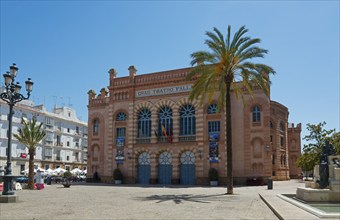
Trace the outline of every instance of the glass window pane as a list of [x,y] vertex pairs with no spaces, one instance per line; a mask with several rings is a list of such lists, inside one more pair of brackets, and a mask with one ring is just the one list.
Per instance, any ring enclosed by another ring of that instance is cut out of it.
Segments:
[[208,114],[214,114],[219,113],[219,108],[218,110],[217,104],[212,104],[208,106]]
[[182,107],[180,111],[180,135],[194,135],[195,133],[195,125],[196,127],[195,120],[195,110],[193,106],[191,105],[186,105]]
[[144,108],[139,112],[138,117],[138,132],[137,136],[141,138],[142,137],[151,137],[151,113],[149,109]]
[[158,134],[160,134],[162,136],[167,136],[173,133],[172,130],[173,123],[172,122],[172,109],[168,107],[162,107],[159,111],[158,115],[159,119],[158,128]]
[[119,121],[125,121],[126,119],[126,114],[122,112],[118,113],[118,115],[116,116],[116,120]]
[[208,131],[209,133],[212,132],[210,133],[215,132],[220,132],[220,121],[209,121],[208,124]]

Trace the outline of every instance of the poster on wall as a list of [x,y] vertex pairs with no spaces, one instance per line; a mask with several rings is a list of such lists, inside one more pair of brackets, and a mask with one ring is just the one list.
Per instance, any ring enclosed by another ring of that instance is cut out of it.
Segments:
[[117,147],[124,147],[125,141],[125,137],[117,137]]
[[219,133],[217,132],[210,132],[209,135],[209,142],[218,142],[219,140]]
[[122,164],[124,160],[124,150],[125,138],[123,137],[119,137],[117,138],[116,153],[116,163],[118,164]]
[[209,145],[209,158],[210,162],[217,162],[219,161],[218,156],[218,143],[216,142],[210,142]]
[[212,162],[219,162],[218,155],[218,146],[219,136],[219,132],[212,132],[210,133],[209,134],[209,161]]

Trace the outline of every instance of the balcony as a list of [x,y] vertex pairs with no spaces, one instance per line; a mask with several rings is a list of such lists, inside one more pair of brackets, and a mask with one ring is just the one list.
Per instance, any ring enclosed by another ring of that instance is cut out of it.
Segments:
[[48,155],[45,155],[44,159],[47,161],[52,161],[52,156]]
[[83,137],[83,134],[80,132],[75,131],[74,134],[74,135],[79,137]]
[[179,136],[179,142],[194,142],[196,139],[196,135],[189,135],[185,136]]
[[53,125],[45,125],[45,129],[48,130],[53,131],[54,127]]
[[63,143],[56,143],[55,146],[62,147],[63,145]]
[[158,143],[165,143],[170,141],[166,138],[167,137],[162,136],[160,137],[158,137],[157,140]]
[[136,141],[137,144],[142,144],[151,143],[151,137],[144,137],[142,138],[137,138]]
[[53,141],[45,140],[45,146],[53,146]]

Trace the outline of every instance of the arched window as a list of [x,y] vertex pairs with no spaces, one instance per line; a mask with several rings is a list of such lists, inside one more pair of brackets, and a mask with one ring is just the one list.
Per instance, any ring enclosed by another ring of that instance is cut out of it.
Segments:
[[138,137],[151,137],[151,113],[149,109],[145,108],[143,108],[138,114]]
[[125,121],[126,119],[126,114],[122,112],[118,113],[116,117],[116,121]]
[[219,113],[219,108],[218,110],[217,104],[212,104],[208,106],[208,112],[207,110],[208,114],[214,114]]
[[254,106],[252,112],[252,113],[253,122],[259,122],[261,121],[261,117],[259,116],[261,116],[260,107],[258,106]]
[[99,131],[99,120],[98,119],[94,119],[93,122],[93,134],[97,134]]
[[172,118],[172,109],[168,107],[163,107],[159,110],[158,117],[158,133],[159,135],[167,137],[172,136],[173,123]]
[[281,121],[280,126],[280,131],[285,131],[285,129],[283,123]]
[[182,107],[180,111],[180,135],[194,135],[195,133],[196,127],[195,112],[195,108],[191,105],[186,105]]
[[270,129],[273,129],[274,127],[272,121],[270,121]]
[[284,154],[283,159],[283,165],[286,166],[286,154]]

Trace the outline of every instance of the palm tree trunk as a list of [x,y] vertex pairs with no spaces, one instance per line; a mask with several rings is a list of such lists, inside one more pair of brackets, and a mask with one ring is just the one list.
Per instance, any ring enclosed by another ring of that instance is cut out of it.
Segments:
[[29,167],[28,184],[28,188],[30,189],[34,189],[34,156],[35,154],[33,150],[29,149]]
[[226,137],[227,165],[227,194],[233,194],[233,169],[232,162],[233,164],[232,151],[232,130],[231,111],[231,100],[230,96],[231,84],[232,83],[228,82],[226,84],[226,90],[227,88],[226,95]]

